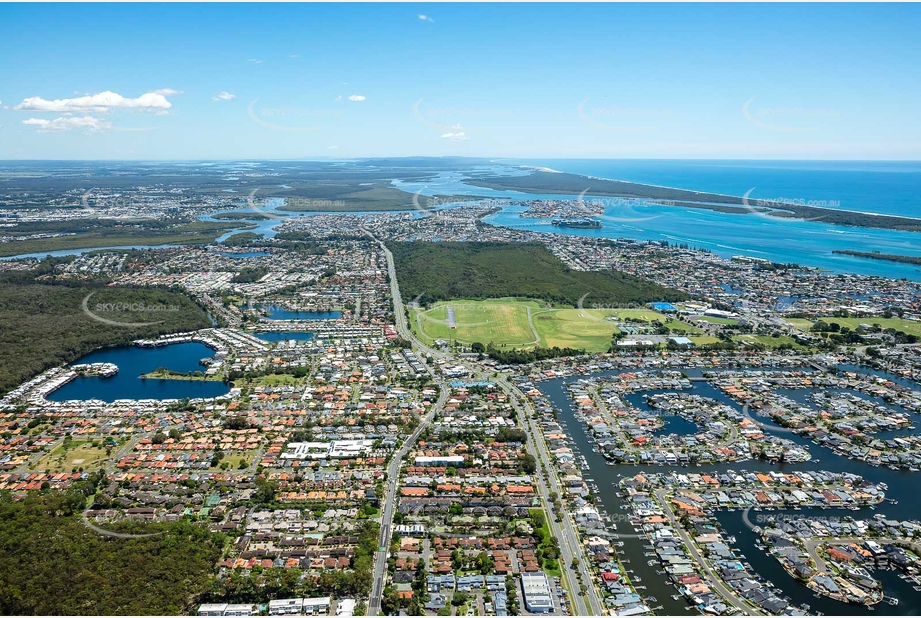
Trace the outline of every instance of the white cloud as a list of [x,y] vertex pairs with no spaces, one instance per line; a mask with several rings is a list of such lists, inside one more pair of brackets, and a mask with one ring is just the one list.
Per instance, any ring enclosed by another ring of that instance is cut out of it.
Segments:
[[335,100],[336,101],[338,102],[343,100],[343,99],[342,95],[338,95]]
[[252,58],[247,61],[249,62],[257,64],[261,64],[263,60]]
[[348,98],[349,101],[358,102],[365,101],[366,97],[362,95],[350,95]]
[[458,132],[448,132],[441,135],[441,138],[446,139],[453,141],[466,141],[470,138],[462,131]]
[[425,21],[432,23],[434,23],[434,21],[430,16],[423,14],[419,14],[418,17],[420,20]]
[[21,121],[23,125],[34,126],[41,132],[52,132],[85,129],[88,131],[99,131],[112,128],[112,124],[105,120],[89,116],[82,117],[60,117],[52,120],[32,118]]
[[172,105],[161,92],[150,92],[133,99],[124,97],[109,90],[98,94],[66,99],[46,100],[40,97],[28,97],[12,109],[21,111],[72,113],[98,112],[103,113],[115,108],[128,109],[136,109],[142,111],[164,111],[170,109]]
[[215,101],[229,101],[235,99],[237,96],[226,91],[222,91],[222,92],[211,98]]
[[182,91],[175,90],[170,88],[163,88],[165,89],[160,89],[153,91],[155,94],[159,94],[165,96],[172,96],[182,94]]
[[297,58],[300,56],[297,54],[291,54],[287,57],[292,58]]

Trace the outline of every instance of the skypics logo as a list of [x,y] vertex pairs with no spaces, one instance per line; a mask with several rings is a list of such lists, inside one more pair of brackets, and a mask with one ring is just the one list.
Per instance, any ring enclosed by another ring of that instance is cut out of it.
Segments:
[[470,203],[478,206],[499,207],[508,204],[510,200],[495,199],[491,198],[483,199],[475,197],[458,195],[454,196],[425,196],[422,191],[428,190],[428,186],[424,186],[413,194],[411,202],[414,209],[433,219],[438,223],[447,223],[450,219],[444,208]]
[[676,202],[667,200],[650,200],[635,198],[612,197],[598,196],[586,200],[585,197],[591,188],[586,188],[578,196],[573,205],[573,210],[580,216],[615,225],[632,224],[646,222],[659,218],[661,214],[640,217],[632,216],[636,208],[654,205],[669,206],[674,206]]
[[764,527],[779,523],[784,523],[793,525],[802,524],[812,527],[816,525],[832,527],[851,521],[850,517],[822,515],[799,515],[782,512],[775,513],[767,512],[756,512],[752,514],[753,507],[747,507],[742,514],[742,521],[745,526],[756,533]]
[[[828,215],[820,214],[810,217],[800,216],[805,212],[809,212],[813,209],[831,209],[840,208],[840,201],[832,200],[807,200],[800,198],[753,199],[749,198],[756,187],[751,187],[742,197],[742,204],[747,211],[756,216],[768,219],[775,223],[779,220],[787,219],[810,222],[821,221]],[[788,217],[777,216],[769,213],[779,210],[789,212],[794,216]]]
[[145,303],[97,303],[90,309],[89,301],[96,292],[94,291],[84,297],[81,306],[84,313],[93,320],[112,326],[127,328],[136,328],[150,326],[162,323],[164,320],[145,322],[133,322],[118,320],[106,317],[99,314],[108,314],[113,316],[119,316],[168,312],[176,312],[181,308],[177,305],[149,305]]
[[756,100],[753,96],[742,105],[742,115],[749,122],[765,129],[781,132],[798,132],[813,131],[821,128],[826,124],[819,121],[838,117],[839,113],[834,110],[830,110],[784,107],[775,107],[753,108],[752,103]]
[[153,533],[121,533],[105,529],[94,523],[89,518],[86,511],[83,511],[81,518],[82,523],[90,529],[103,536],[120,539],[137,539],[154,537],[164,535],[165,531]]
[[674,114],[673,110],[642,107],[625,107],[619,106],[589,107],[588,103],[591,98],[587,97],[577,105],[576,111],[580,120],[594,127],[608,131],[629,133],[647,131],[662,123],[662,119],[671,118]]
[[[260,108],[257,113],[255,106],[259,100],[258,96],[247,105],[247,114],[252,121],[261,126],[275,131],[296,132],[311,132],[320,129],[318,125],[314,124],[318,118],[338,118],[342,113],[336,110],[316,109],[301,107]],[[305,119],[306,124],[289,123],[292,118]],[[275,119],[284,119],[281,123]]]
[[271,209],[267,200],[260,203],[256,202],[256,194],[262,188],[258,187],[251,191],[246,200],[248,209],[254,213],[269,219],[284,220],[294,218],[298,211],[309,212],[334,211],[344,208],[347,203],[343,200],[337,200],[297,197],[285,197],[283,206],[290,209],[290,213],[279,212],[277,207]]
[[516,113],[510,109],[491,109],[467,107],[423,107],[424,99],[420,98],[411,106],[411,112],[415,119],[427,127],[440,133],[440,138],[448,141],[457,143],[469,141],[471,132],[482,131],[489,122],[506,121]]

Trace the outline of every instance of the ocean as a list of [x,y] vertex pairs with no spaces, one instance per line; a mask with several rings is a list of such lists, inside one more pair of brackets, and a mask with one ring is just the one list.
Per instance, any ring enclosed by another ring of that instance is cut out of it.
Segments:
[[564,172],[648,184],[740,196],[751,190],[751,199],[760,199],[814,202],[816,206],[832,207],[847,210],[921,218],[921,161],[785,161],[657,160],[551,159],[516,161],[521,164],[541,166]]
[[[835,250],[875,251],[921,257],[921,233],[852,227],[750,214],[742,215],[682,207],[649,206],[631,203],[607,206],[602,229],[553,228],[548,220],[521,219],[519,206],[511,206],[486,220],[491,223],[520,229],[576,235],[666,241],[710,250],[724,257],[743,255],[819,268],[832,272],[883,276],[921,281],[921,270],[917,266],[835,254]],[[545,167],[564,172],[662,186],[735,195],[749,194],[751,199],[783,199],[825,207],[921,218],[921,162],[699,161],[648,160],[516,160],[511,163]],[[506,191],[507,196],[526,200],[552,196],[532,196]]]

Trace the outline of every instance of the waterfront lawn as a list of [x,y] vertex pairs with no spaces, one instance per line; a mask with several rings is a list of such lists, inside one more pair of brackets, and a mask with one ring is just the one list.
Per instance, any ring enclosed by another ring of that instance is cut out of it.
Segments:
[[86,471],[98,469],[104,466],[108,460],[107,450],[102,440],[94,441],[84,441],[72,440],[61,444],[37,462],[34,469],[39,470],[45,470],[49,472],[70,472],[74,469],[82,469]]
[[203,371],[199,370],[189,373],[176,372],[168,369],[162,369],[160,370],[155,370],[145,374],[142,374],[141,378],[146,379],[175,380],[198,381],[222,381],[224,376],[218,375],[205,375]]

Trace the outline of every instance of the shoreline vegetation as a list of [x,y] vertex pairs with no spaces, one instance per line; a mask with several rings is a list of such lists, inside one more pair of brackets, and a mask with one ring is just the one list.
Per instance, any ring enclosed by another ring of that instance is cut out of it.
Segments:
[[190,372],[180,372],[161,367],[153,371],[140,375],[141,379],[177,380],[194,381],[223,381],[223,377],[218,375],[205,375],[202,371]]
[[582,195],[589,197],[610,197],[649,200],[651,205],[687,207],[704,209],[731,214],[761,214],[774,217],[816,221],[821,223],[844,226],[921,232],[921,219],[889,215],[866,213],[805,205],[793,203],[733,196],[604,179],[559,172],[536,171],[529,175],[521,176],[490,176],[465,179],[465,184],[499,190],[512,190],[524,193]]
[[896,254],[884,254],[877,251],[868,252],[849,250],[833,250],[832,254],[845,255],[867,259],[902,263],[916,265],[921,265],[921,257],[900,255]]
[[242,225],[238,222],[204,222],[200,221],[176,223],[141,220],[129,223],[92,219],[85,221],[75,221],[20,223],[9,234],[15,236],[39,233],[52,233],[67,234],[43,238],[17,240],[0,243],[0,257],[5,257],[54,251],[116,247],[176,245],[207,245],[228,231],[254,229],[255,225]]
[[[103,282],[87,282],[76,286],[39,283],[35,279],[54,270],[54,266],[63,260],[47,260],[37,269],[28,273],[12,272],[0,275],[0,395],[47,369],[71,362],[95,350],[127,344],[138,338],[155,338],[163,334],[196,330],[210,326],[206,313],[185,294],[164,290],[126,287],[109,287]],[[133,323],[152,322],[148,325],[119,327],[94,319],[81,309],[83,301],[92,293],[90,307],[98,316],[117,322]],[[97,303],[135,305],[152,308],[145,311],[111,311],[96,309]],[[155,311],[158,306],[176,306],[176,311]]]

